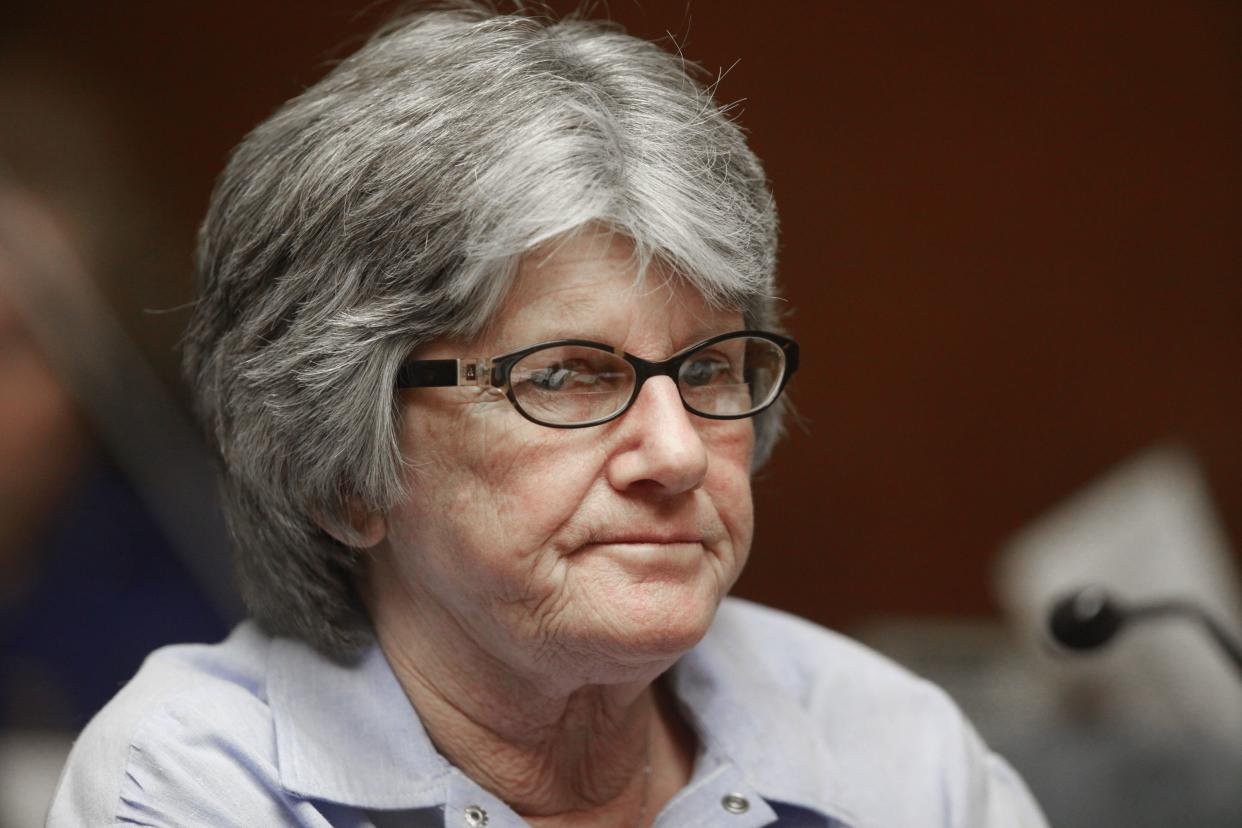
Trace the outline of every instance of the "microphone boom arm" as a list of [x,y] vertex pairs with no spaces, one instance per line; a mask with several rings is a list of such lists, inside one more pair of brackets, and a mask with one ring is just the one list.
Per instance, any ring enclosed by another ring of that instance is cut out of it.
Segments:
[[1211,614],[1197,604],[1186,600],[1167,600],[1133,606],[1126,606],[1116,601],[1103,589],[1093,586],[1081,588],[1057,601],[1049,617],[1049,630],[1054,640],[1063,647],[1078,651],[1092,650],[1109,642],[1124,627],[1132,622],[1171,617],[1196,621],[1205,629],[1237,671],[1242,676],[1242,647]]
[[1131,620],[1145,620],[1151,618],[1179,617],[1194,620],[1201,624],[1238,671],[1242,675],[1242,646],[1228,634],[1220,623],[1207,611],[1195,603],[1182,600],[1170,600],[1152,604],[1136,606],[1126,611]]

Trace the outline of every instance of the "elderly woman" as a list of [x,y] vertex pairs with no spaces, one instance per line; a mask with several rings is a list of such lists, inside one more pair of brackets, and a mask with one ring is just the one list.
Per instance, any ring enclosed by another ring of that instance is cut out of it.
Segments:
[[985,748],[943,694],[829,631],[725,596],[747,560],[752,536],[750,477],[780,434],[781,392],[798,366],[798,345],[776,331],[775,212],[761,167],[739,131],[677,57],[607,25],[576,19],[555,22],[467,7],[418,12],[394,24],[245,138],[219,182],[200,238],[200,294],[186,343],[187,370],[218,456],[244,596],[254,617],[220,645],[160,650],[78,740],[49,818],[58,825],[239,826],[1041,826],[1042,820],[1020,780]]

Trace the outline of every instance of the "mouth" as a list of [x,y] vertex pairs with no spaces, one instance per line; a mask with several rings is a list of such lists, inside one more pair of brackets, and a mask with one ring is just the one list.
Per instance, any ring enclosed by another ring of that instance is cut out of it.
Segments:
[[703,538],[696,534],[637,533],[622,535],[592,538],[585,546],[614,545],[641,545],[648,546],[671,545],[703,544]]
[[669,578],[681,580],[698,571],[710,553],[700,537],[687,535],[654,535],[643,533],[596,539],[579,548],[579,553],[589,561],[608,561],[628,572],[636,579],[643,582]]

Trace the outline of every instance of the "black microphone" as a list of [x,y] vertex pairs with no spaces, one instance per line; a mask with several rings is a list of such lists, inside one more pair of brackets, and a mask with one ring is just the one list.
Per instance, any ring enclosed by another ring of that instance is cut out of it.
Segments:
[[1049,616],[1049,629],[1054,640],[1065,648],[1077,651],[1093,650],[1106,644],[1126,625],[1155,618],[1178,617],[1196,622],[1203,627],[1242,676],[1242,648],[1208,612],[1193,602],[1178,600],[1169,600],[1126,606],[1113,599],[1106,590],[1096,586],[1088,586],[1069,594],[1057,601]]

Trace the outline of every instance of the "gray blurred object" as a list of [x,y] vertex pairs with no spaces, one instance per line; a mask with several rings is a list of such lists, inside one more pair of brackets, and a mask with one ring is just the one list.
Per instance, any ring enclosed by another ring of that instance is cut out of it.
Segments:
[[58,732],[26,731],[20,732],[0,733],[0,826],[10,827],[42,825],[61,769],[72,745],[72,736]]
[[1126,603],[1171,598],[1190,600],[1209,611],[1236,637],[1240,627],[1237,571],[1201,470],[1188,450],[1163,444],[1141,454],[1091,484],[1013,536],[998,560],[996,587],[1010,624],[937,619],[885,619],[857,631],[859,638],[945,688],[956,699],[990,745],[1012,763],[1026,779],[1052,824],[1062,828],[1158,828],[1173,825],[1201,828],[1242,827],[1242,686],[1235,670],[1198,626],[1178,619],[1145,623],[1124,630],[1107,646],[1088,655],[1055,650],[1047,634],[1048,615],[1058,598],[1086,584],[1099,584]]
[[1219,741],[1222,748],[1242,749],[1242,686],[1237,673],[1200,628],[1176,618],[1123,630],[1114,641],[1094,653],[1072,656],[1054,653],[1047,646],[1048,612],[1057,599],[1085,585],[1100,585],[1126,604],[1175,599],[1190,602],[1208,611],[1235,636],[1242,630],[1242,611],[1237,574],[1222,525],[1213,508],[1204,477],[1190,453],[1173,446],[1159,446],[1130,461],[1017,534],[1005,548],[997,572],[998,594],[1029,652],[1053,675],[1062,695],[1090,708],[1100,720],[1141,739]]
[[1049,611],[1059,598],[1086,584],[1099,585],[1125,604],[1178,600],[1189,602],[1208,612],[1235,638],[1242,627],[1242,603],[1236,566],[1201,469],[1188,449],[1162,444],[1135,457],[1018,533],[1004,548],[997,570],[997,593],[1016,629],[1020,646],[1055,704],[1043,730],[1031,733],[1015,756],[1056,824],[1150,826],[1176,824],[1206,827],[1242,825],[1242,683],[1232,665],[1199,626],[1177,618],[1127,628],[1098,652],[1070,654],[1052,647],[1047,630]]

